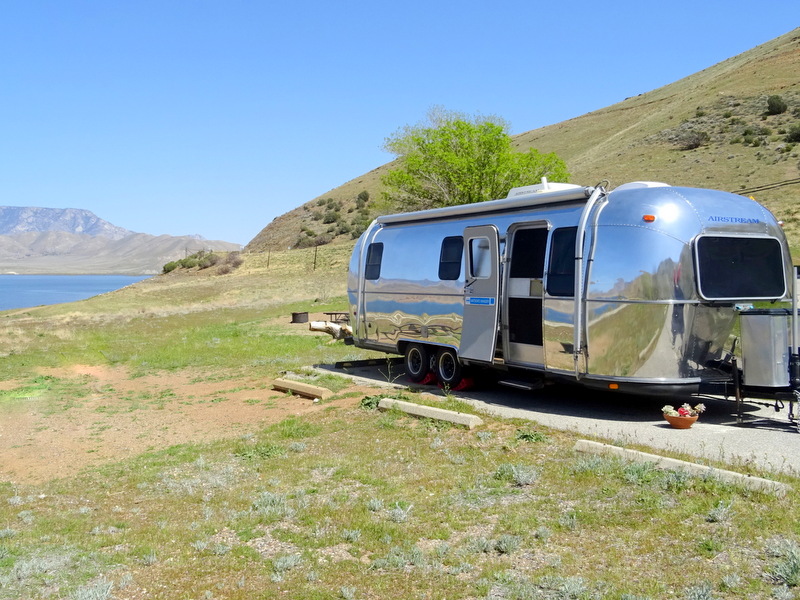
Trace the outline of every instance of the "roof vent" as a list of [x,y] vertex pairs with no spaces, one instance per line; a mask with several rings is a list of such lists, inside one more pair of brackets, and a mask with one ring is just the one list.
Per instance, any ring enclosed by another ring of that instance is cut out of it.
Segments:
[[634,182],[626,183],[617,187],[612,191],[616,191],[632,189],[648,188],[665,187],[671,187],[669,184],[660,182],[646,181],[636,181]]
[[580,188],[581,186],[573,184],[561,183],[550,183],[544,176],[541,183],[539,184],[513,188],[508,192],[507,198],[511,198],[526,195],[563,190]]

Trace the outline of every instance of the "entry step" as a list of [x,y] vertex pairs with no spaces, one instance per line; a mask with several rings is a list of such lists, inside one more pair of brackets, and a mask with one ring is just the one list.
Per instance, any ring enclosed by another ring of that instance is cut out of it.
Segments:
[[385,365],[389,363],[393,365],[398,365],[403,363],[403,357],[387,357],[387,358],[346,361],[341,361],[334,364],[335,369],[359,368],[361,367]]
[[541,389],[545,386],[542,380],[536,381],[514,380],[504,379],[497,382],[497,383],[504,386],[525,391],[531,391]]

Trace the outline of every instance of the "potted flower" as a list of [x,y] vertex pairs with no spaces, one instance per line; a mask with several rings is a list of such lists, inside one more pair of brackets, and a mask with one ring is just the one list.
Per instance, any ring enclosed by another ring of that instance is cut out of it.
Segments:
[[670,424],[674,428],[683,429],[687,429],[691,427],[697,419],[700,413],[704,412],[706,409],[705,405],[701,403],[693,407],[685,403],[677,409],[670,405],[665,405],[662,409],[663,416]]

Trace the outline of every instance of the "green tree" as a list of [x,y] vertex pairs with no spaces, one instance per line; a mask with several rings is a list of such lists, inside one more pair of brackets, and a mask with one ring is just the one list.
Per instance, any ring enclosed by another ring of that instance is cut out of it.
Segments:
[[495,117],[468,117],[462,114],[436,108],[430,111],[427,124],[403,127],[385,142],[384,148],[398,157],[399,166],[386,174],[383,178],[385,199],[404,210],[418,210],[437,207],[472,203],[505,197],[511,188],[538,183],[543,176],[552,181],[567,182],[569,177],[565,163],[555,153],[543,154],[534,149],[516,153],[512,148],[507,123]]

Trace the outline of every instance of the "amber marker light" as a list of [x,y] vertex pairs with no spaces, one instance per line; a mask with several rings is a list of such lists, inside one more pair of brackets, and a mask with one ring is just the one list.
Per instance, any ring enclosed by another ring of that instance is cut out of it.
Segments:
[[657,216],[648,214],[643,216],[642,218],[644,222],[651,223],[655,221]]
[[610,383],[609,385],[608,383],[608,388],[612,390],[616,390],[619,389],[619,384],[615,383]]

